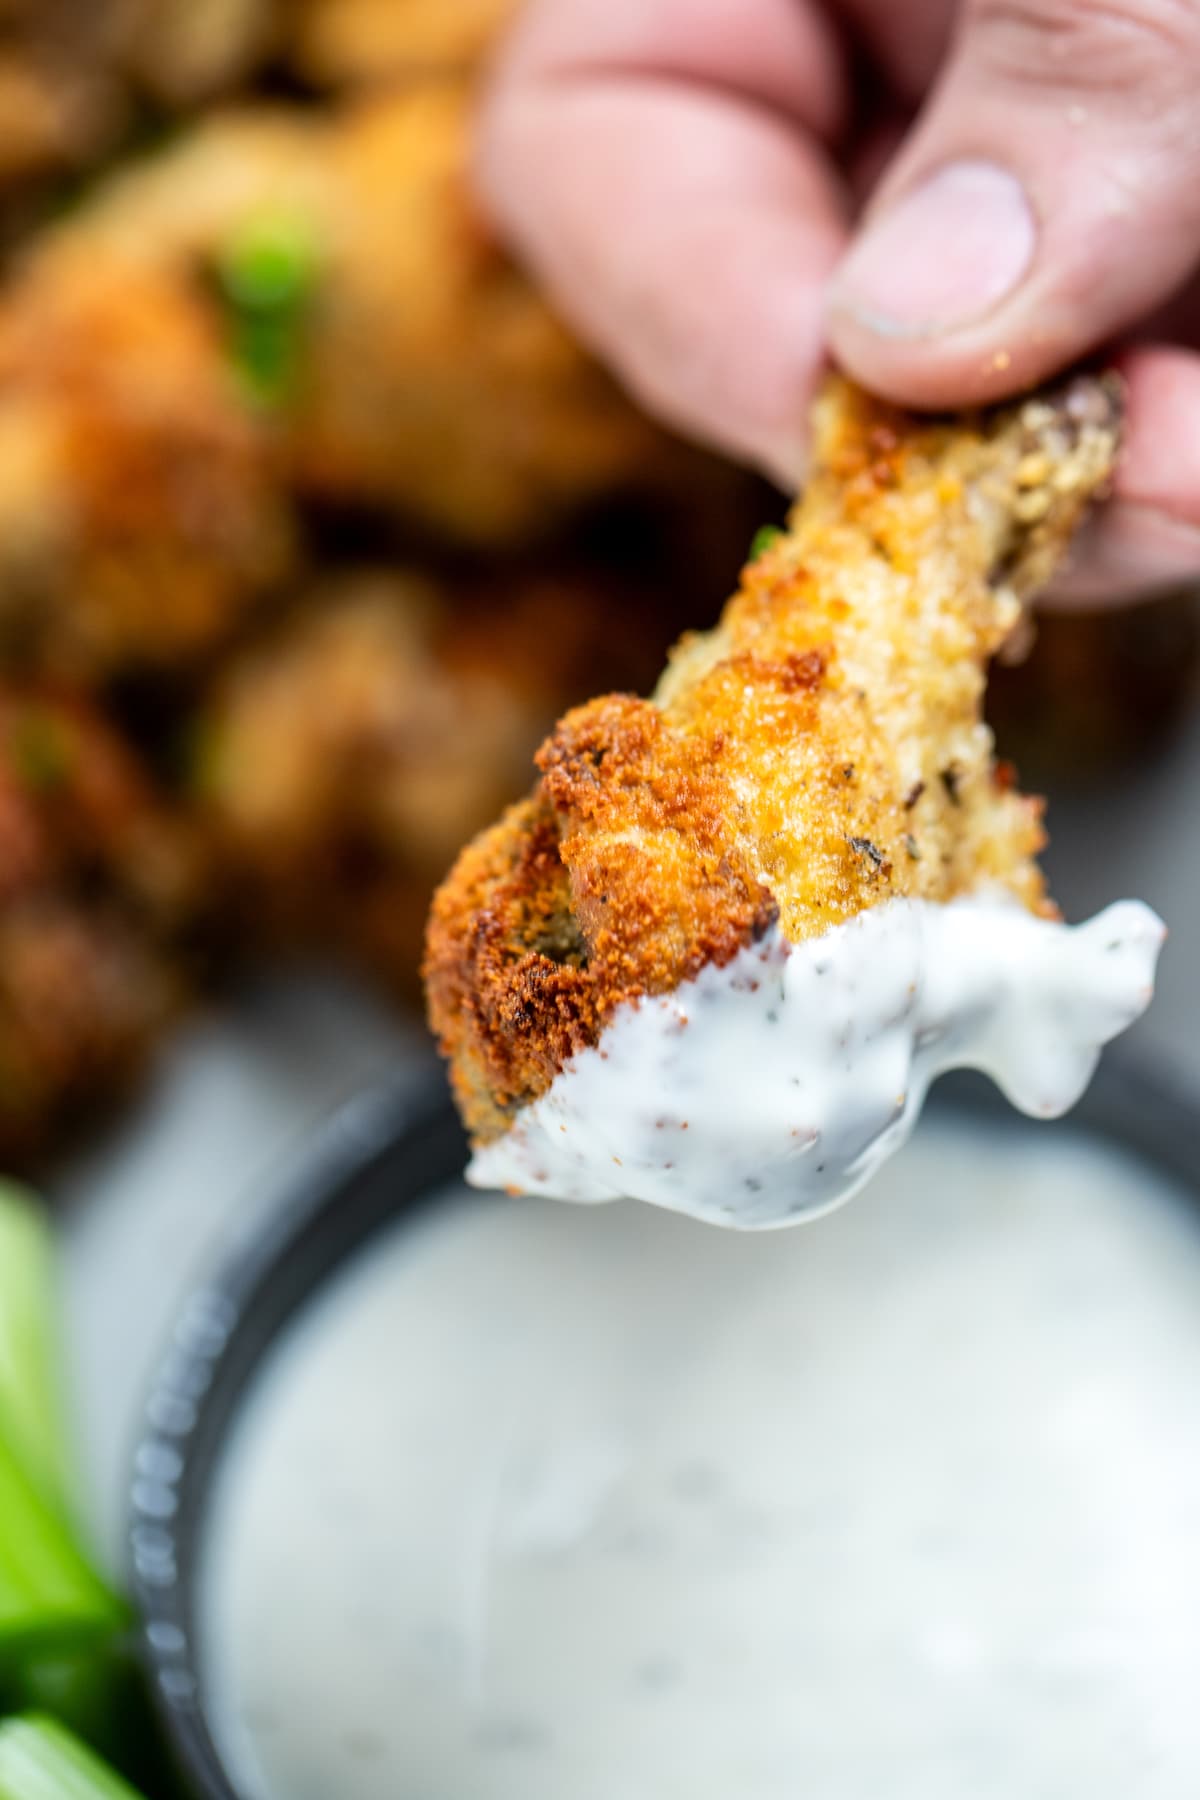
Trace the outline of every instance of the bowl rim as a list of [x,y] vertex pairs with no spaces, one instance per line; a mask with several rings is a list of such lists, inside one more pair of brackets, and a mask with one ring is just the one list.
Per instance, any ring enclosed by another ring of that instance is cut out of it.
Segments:
[[[274,1198],[255,1224],[235,1236],[179,1306],[173,1332],[149,1385],[133,1461],[127,1546],[142,1661],[174,1760],[195,1800],[248,1800],[233,1780],[208,1722],[195,1612],[204,1517],[214,1469],[246,1383],[230,1379],[242,1364],[252,1374],[288,1322],[328,1277],[385,1226],[418,1209],[463,1173],[467,1144],[439,1067],[431,1064],[361,1092],[312,1129],[273,1185]],[[1065,1123],[1144,1159],[1200,1200],[1200,1097],[1142,1054],[1110,1053]],[[955,1073],[939,1081],[929,1102],[929,1112],[961,1111],[1020,1129],[1034,1126],[980,1076]],[[332,1260],[303,1273],[320,1233],[332,1241]],[[377,1187],[386,1178],[387,1198],[380,1202]]]
[[320,1270],[297,1282],[257,1349],[239,1351],[240,1340],[284,1269],[302,1255],[308,1235],[327,1223],[335,1239],[334,1222],[346,1197],[388,1168],[399,1177],[406,1150],[419,1144],[434,1151],[434,1180],[425,1159],[408,1193],[399,1182],[393,1204],[345,1234],[325,1272],[331,1273],[377,1230],[434,1193],[465,1167],[466,1141],[438,1065],[429,1064],[372,1086],[337,1107],[308,1131],[268,1185],[268,1201],[248,1226],[233,1233],[202,1278],[185,1293],[148,1386],[132,1462],[126,1544],[129,1585],[137,1610],[139,1650],[158,1716],[187,1787],[202,1800],[242,1800],[210,1729],[203,1695],[195,1620],[196,1569],[203,1515],[220,1446],[237,1408],[237,1385],[221,1381],[233,1358],[255,1368],[289,1318],[320,1285]]

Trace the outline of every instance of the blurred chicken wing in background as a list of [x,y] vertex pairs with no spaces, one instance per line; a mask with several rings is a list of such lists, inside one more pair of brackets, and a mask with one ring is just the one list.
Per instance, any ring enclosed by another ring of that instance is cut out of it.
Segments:
[[128,1090],[168,1025],[180,1014],[189,995],[187,939],[206,887],[201,851],[187,823],[164,805],[147,773],[94,708],[78,697],[0,684],[0,1143],[7,1164],[22,1163],[53,1135],[70,1140],[109,1101]]
[[[676,441],[646,420],[566,330],[489,233],[469,190],[473,97],[494,39],[518,9],[511,0],[0,0],[0,717],[0,1162],[52,1151],[70,1123],[129,1085],[170,1023],[261,959],[282,953],[346,961],[399,996],[413,995],[426,901],[460,845],[525,788],[528,759],[557,716],[599,688],[644,690],[681,627],[712,621],[757,525],[783,507],[764,485]],[[1164,693],[1185,690],[1195,646],[1144,673],[1140,714],[1096,649],[1093,724],[1165,712]],[[1046,711],[1037,649],[1028,671],[1005,675],[1010,712],[1035,734]]]
[[414,996],[428,896],[465,840],[521,789],[532,753],[553,722],[562,695],[580,693],[601,670],[621,679],[650,680],[661,647],[655,626],[630,591],[585,570],[534,570],[506,581],[433,578],[428,571],[361,570],[334,578],[228,665],[197,723],[192,767],[199,807],[224,862],[238,873],[237,887],[254,894],[253,914],[274,943],[332,942],[403,996]]

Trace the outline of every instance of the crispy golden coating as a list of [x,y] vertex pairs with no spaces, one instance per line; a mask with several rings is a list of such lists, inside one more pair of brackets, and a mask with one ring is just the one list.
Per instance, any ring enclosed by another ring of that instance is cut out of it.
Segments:
[[8,665],[26,662],[70,679],[95,678],[132,666],[182,665],[212,650],[286,568],[290,547],[289,513],[277,486],[270,434],[243,404],[208,312],[193,296],[147,270],[120,270],[80,257],[44,270],[36,265],[0,300],[0,648]]
[[293,0],[293,21],[289,29],[288,56],[307,78],[323,86],[348,86],[409,80],[434,73],[463,72],[476,68],[515,13],[521,0]]
[[254,899],[237,910],[257,919],[274,940],[320,946],[366,963],[405,992],[416,985],[422,929],[431,893],[461,843],[520,792],[535,748],[563,706],[587,691],[599,670],[613,679],[641,679],[657,661],[655,638],[600,581],[570,572],[453,583],[423,575],[368,570],[322,584],[297,611],[232,663],[204,710],[196,738],[195,787],[208,828],[229,871],[230,890]]
[[1048,909],[1034,857],[1041,841],[1040,806],[1014,792],[981,719],[986,662],[1017,622],[1021,600],[1045,582],[1117,453],[1119,394],[1113,381],[1080,377],[1052,395],[962,423],[914,421],[832,380],[817,405],[813,475],[786,532],[749,565],[715,632],[680,643],[652,701],[612,695],[569,713],[541,749],[537,790],[466,851],[433,905],[426,965],[430,1009],[469,1127],[482,1140],[502,1132],[515,1110],[541,1094],[573,1051],[592,1044],[617,1005],[673,988],[709,962],[723,963],[775,921],[798,942],[894,895],[945,901],[986,884],[1001,887],[1032,909]]
[[0,691],[0,1161],[8,1168],[49,1147],[53,1137],[127,1088],[181,1004],[185,989],[174,947],[201,889],[201,867],[189,835],[165,814],[129,752],[95,712],[76,699],[7,689]]

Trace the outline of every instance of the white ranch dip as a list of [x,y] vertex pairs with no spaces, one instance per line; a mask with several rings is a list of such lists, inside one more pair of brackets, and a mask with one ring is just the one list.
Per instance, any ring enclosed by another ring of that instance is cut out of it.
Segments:
[[887,901],[816,938],[792,946],[776,931],[720,969],[710,966],[669,995],[621,1007],[595,1046],[573,1057],[543,1096],[522,1110],[504,1136],[476,1152],[467,1174],[472,1185],[592,1203],[629,1196],[735,1229],[769,1229],[810,1219],[848,1199],[911,1134],[932,1079],[949,1068],[974,1067],[989,1074],[1018,1108],[1037,1117],[1058,1117],[1079,1099],[1094,1071],[1101,1047],[1131,1024],[1149,1004],[1164,927],[1147,906],[1126,900],[1077,928],[1036,918],[1010,900],[980,897],[943,904],[904,900]]
[[1014,1795],[1166,1800],[1200,1792],[1200,1408],[1200,1214],[1153,1171],[1072,1133],[930,1122],[862,1198],[812,1232],[734,1237],[646,1207],[573,1208],[465,1198],[380,1240],[307,1312],[248,1397],[208,1524],[205,1662],[223,1750],[253,1800],[1015,1800]]

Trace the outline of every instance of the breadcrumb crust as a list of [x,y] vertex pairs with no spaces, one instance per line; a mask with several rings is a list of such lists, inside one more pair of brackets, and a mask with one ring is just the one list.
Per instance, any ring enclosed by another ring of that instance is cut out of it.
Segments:
[[832,378],[816,404],[813,476],[787,528],[747,568],[715,631],[679,643],[652,700],[612,694],[569,712],[539,751],[536,790],[463,853],[432,906],[425,968],[430,1011],[466,1122],[479,1142],[501,1134],[517,1110],[543,1093],[571,1054],[596,1043],[617,1006],[672,989],[710,962],[722,965],[775,922],[796,942],[894,896],[944,901],[987,885],[1003,889],[1033,911],[1052,913],[1035,857],[1043,841],[1040,802],[1020,795],[981,718],[986,665],[1061,559],[1089,501],[1107,482],[1117,453],[1122,389],[1113,376],[1077,376],[1050,394],[956,421],[911,418]]

